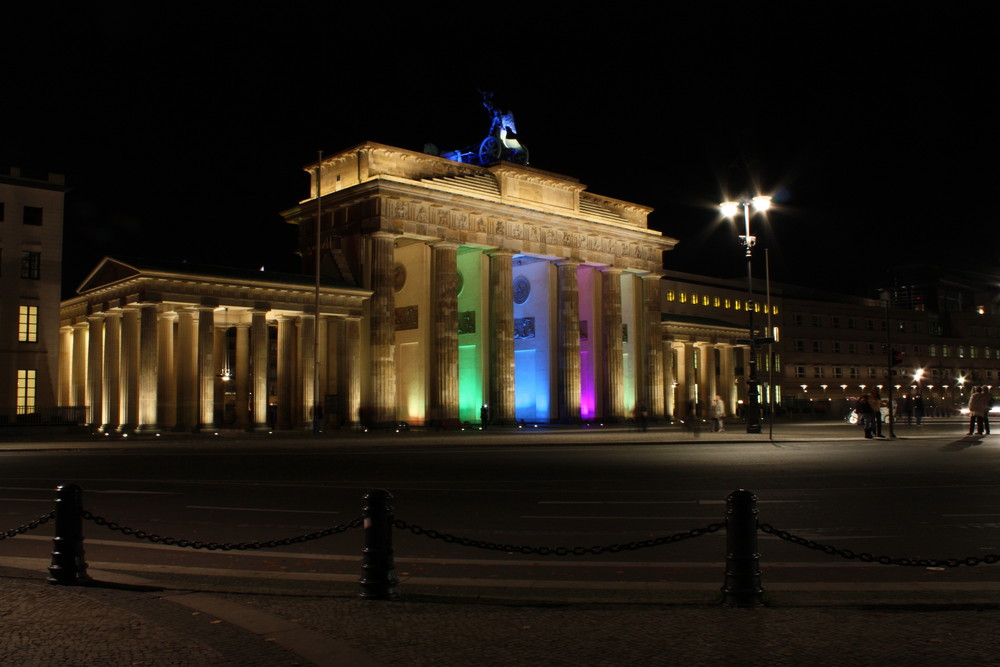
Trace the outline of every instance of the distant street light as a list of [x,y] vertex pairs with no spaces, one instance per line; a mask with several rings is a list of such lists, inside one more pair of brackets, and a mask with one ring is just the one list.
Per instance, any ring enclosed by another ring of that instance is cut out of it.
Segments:
[[750,233],[750,208],[759,211],[765,211],[770,208],[771,198],[766,196],[756,196],[752,198],[743,197],[739,202],[727,201],[720,204],[721,213],[728,218],[735,218],[742,206],[745,226],[744,234],[739,236],[741,242],[746,248],[748,287],[748,301],[747,305],[749,342],[747,393],[746,419],[747,433],[761,433],[759,398],[757,375],[756,352],[758,343],[765,342],[755,336],[754,319],[754,305],[752,275],[752,248],[755,244],[757,238]]

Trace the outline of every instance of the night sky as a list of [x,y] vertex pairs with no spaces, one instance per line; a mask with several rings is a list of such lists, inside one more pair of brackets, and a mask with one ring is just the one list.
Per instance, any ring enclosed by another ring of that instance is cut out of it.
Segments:
[[295,232],[278,214],[308,195],[304,164],[367,140],[421,151],[426,141],[446,150],[479,143],[489,126],[477,89],[492,90],[498,106],[515,111],[520,138],[531,150],[532,166],[578,178],[596,193],[653,206],[651,226],[681,241],[667,257],[666,268],[730,277],[746,275],[736,231],[717,214],[717,202],[746,190],[774,195],[777,210],[753,221],[761,260],[768,247],[773,279],[873,296],[894,264],[916,262],[996,267],[1000,240],[993,199],[998,180],[996,10],[921,11],[918,3],[880,3],[880,8],[849,9],[839,3],[700,3],[699,8],[568,10],[468,2],[459,9],[394,9],[380,2],[345,11],[342,3],[251,6],[207,3],[195,13],[133,5],[109,9],[4,9],[0,91],[0,164],[66,173],[68,185],[64,290],[69,295],[102,256],[126,254],[278,270],[296,270]]

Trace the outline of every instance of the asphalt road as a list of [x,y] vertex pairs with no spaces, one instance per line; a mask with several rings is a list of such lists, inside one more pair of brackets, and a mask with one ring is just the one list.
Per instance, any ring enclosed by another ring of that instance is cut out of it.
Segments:
[[[965,438],[959,422],[943,422],[920,429],[898,426],[896,440],[865,441],[843,425],[788,428],[776,442],[748,442],[737,434],[690,436],[675,431],[484,435],[459,439],[411,434],[367,440],[339,439],[325,444],[299,438],[247,441],[237,438],[67,446],[44,449],[39,443],[0,450],[0,529],[14,528],[50,510],[55,485],[69,481],[83,486],[85,509],[119,524],[163,536],[217,543],[264,541],[315,532],[359,518],[363,493],[379,487],[393,492],[396,517],[424,528],[496,544],[565,547],[630,544],[723,522],[727,495],[741,487],[757,493],[761,521],[823,544],[881,556],[966,559],[1000,553],[1000,436]],[[540,557],[481,550],[396,530],[396,566],[403,580],[519,586],[541,581],[570,586],[619,582],[625,586],[719,584],[725,555],[725,531],[667,545],[600,555]],[[197,576],[236,574],[278,579],[353,581],[358,578],[362,531],[356,530],[310,542],[260,551],[207,552],[153,544],[85,522],[86,555],[91,567],[137,572]],[[899,568],[848,561],[764,535],[760,541],[763,568],[770,582],[872,585],[876,582],[1000,582],[1000,566]],[[0,542],[0,564],[43,566],[50,550],[50,526]]]

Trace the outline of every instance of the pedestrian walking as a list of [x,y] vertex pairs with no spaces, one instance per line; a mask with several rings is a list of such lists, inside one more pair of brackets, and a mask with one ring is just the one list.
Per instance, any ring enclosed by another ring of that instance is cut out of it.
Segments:
[[915,394],[912,400],[912,408],[916,426],[920,427],[923,418],[925,414],[925,407],[921,394]]
[[881,397],[878,387],[873,387],[870,392],[868,398],[869,404],[872,410],[873,422],[873,436],[880,438],[886,437],[882,434],[883,415],[883,406],[884,402]]
[[864,437],[871,440],[874,436],[874,411],[871,405],[868,395],[861,395],[857,400],[855,407],[855,411],[858,416],[858,420],[862,425],[864,429]]
[[725,432],[724,419],[726,415],[725,410],[725,405],[720,395],[716,395],[711,406],[711,414],[713,421],[713,430],[717,432]]
[[980,386],[973,386],[971,392],[968,407],[970,418],[969,429],[967,435],[972,435],[974,431],[979,435],[983,435],[985,414],[988,409],[988,404],[989,398]]

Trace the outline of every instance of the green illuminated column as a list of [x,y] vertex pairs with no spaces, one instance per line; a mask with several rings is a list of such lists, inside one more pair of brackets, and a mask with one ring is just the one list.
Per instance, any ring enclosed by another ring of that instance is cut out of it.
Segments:
[[602,313],[604,337],[604,394],[606,398],[604,417],[613,422],[619,422],[625,419],[623,392],[624,387],[622,353],[621,274],[623,270],[612,267],[602,268]]
[[557,291],[557,338],[559,379],[558,390],[559,421],[570,422],[579,420],[580,414],[580,345],[579,322],[579,294],[577,278],[577,272],[580,262],[573,260],[560,260],[556,262],[558,286]]
[[459,410],[458,393],[458,305],[456,284],[457,272],[457,243],[439,242],[432,245],[433,285],[432,300],[432,314],[434,318],[433,339],[434,350],[433,359],[431,417],[439,423],[452,424],[457,423]]
[[489,395],[490,399],[490,415],[494,423],[505,424],[513,423],[515,419],[515,384],[512,273],[512,262],[513,252],[506,250],[487,251],[490,258],[490,283],[489,287],[490,301],[491,326]]
[[641,276],[643,289],[645,354],[642,362],[645,366],[645,378],[646,384],[644,391],[651,418],[660,420],[664,414],[664,399],[663,372],[661,360],[662,336],[662,322],[660,302],[660,274],[645,274]]

